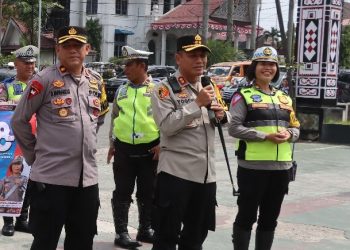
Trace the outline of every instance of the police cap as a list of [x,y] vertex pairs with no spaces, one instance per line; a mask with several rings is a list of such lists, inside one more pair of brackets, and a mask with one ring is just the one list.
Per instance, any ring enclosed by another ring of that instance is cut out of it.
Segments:
[[38,55],[39,51],[39,49],[35,46],[31,45],[27,45],[27,46],[22,47],[13,52],[12,52],[15,56],[17,58],[22,60],[26,62],[35,62],[36,60],[36,56]]
[[177,39],[177,51],[182,51],[182,50],[187,52],[192,51],[198,49],[203,49],[211,53],[211,51],[206,45],[202,43],[202,37],[198,34],[196,35],[183,36]]
[[124,60],[125,61],[137,59],[143,59],[148,60],[149,56],[150,55],[154,53],[152,52],[151,52],[140,50],[135,49],[129,46],[123,46],[122,49],[122,57]]
[[73,39],[85,44],[87,43],[87,33],[85,29],[81,27],[75,26],[67,26],[69,27],[64,27],[59,30],[57,34],[57,43],[60,44],[64,43],[66,41]]

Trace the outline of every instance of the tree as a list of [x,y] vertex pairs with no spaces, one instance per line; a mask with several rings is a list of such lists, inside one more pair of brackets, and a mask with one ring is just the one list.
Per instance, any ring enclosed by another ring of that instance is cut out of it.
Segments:
[[102,27],[100,23],[99,24],[99,19],[92,19],[92,18],[86,22],[86,29],[88,36],[88,40],[92,47],[96,52],[96,60],[99,61],[101,56],[101,48],[100,50],[102,39]]
[[287,44],[287,38],[284,27],[283,17],[281,7],[280,0],[275,0],[276,7],[278,20],[280,31],[280,36],[282,40],[283,48],[284,55],[286,55],[287,50],[286,46]]
[[230,42],[226,42],[217,40],[208,40],[207,46],[211,49],[212,53],[211,52],[208,56],[208,65],[206,66],[209,66],[216,63],[226,61],[230,61],[245,60],[246,58],[244,53],[234,48]]
[[340,54],[339,52],[340,58],[340,66],[341,66],[345,68],[350,68],[350,26],[345,26],[341,35],[340,48]]
[[276,48],[279,41],[278,37],[279,39],[281,36],[281,35],[280,31],[275,28],[271,27],[271,31],[265,31],[264,33],[265,41],[267,41],[269,37],[270,39],[271,37],[272,42],[271,40],[272,44],[271,42],[272,47]]

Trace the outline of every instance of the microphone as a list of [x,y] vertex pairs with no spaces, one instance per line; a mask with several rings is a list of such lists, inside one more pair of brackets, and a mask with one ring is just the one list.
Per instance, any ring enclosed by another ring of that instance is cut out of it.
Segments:
[[[218,122],[216,118],[215,113],[214,111],[210,109],[211,104],[210,104],[206,107],[208,110],[208,116],[210,121],[213,122],[213,123],[215,126]],[[203,88],[210,85],[211,85],[213,89],[213,86],[211,84],[211,80],[209,76],[205,75],[204,74],[201,78],[201,83]],[[216,102],[216,100],[213,101]]]

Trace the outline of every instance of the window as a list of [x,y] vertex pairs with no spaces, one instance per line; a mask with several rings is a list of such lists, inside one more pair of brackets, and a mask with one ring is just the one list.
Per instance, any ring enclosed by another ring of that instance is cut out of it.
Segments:
[[97,14],[98,4],[98,0],[87,0],[86,11],[87,15],[92,15]]
[[121,15],[127,15],[128,0],[116,0],[116,8],[115,13]]
[[171,7],[171,1],[169,0],[164,0],[164,7],[163,14],[167,13],[170,9]]
[[114,43],[114,55],[115,57],[119,57],[122,56],[122,47],[126,45],[127,35],[125,34],[115,34]]

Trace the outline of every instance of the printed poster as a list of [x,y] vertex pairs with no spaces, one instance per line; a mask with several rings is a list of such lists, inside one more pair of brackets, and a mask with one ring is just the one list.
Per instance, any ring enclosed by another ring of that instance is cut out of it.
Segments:
[[0,105],[0,216],[9,216],[16,217],[20,215],[21,210],[28,182],[30,170],[30,166],[26,163],[18,146],[15,140],[10,122],[14,111],[15,105]]

